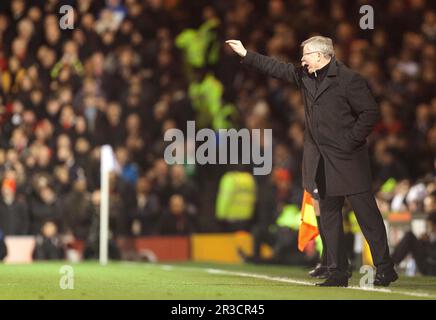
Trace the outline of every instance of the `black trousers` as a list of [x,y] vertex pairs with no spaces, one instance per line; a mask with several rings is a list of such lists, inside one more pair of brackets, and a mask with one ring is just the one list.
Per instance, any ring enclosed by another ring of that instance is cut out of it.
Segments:
[[[322,227],[320,215],[316,217],[318,228],[319,234],[322,242],[323,250],[322,248],[322,253],[320,258],[320,262],[323,267],[328,267],[327,252],[327,243],[326,243],[324,231]],[[319,201],[319,197],[317,200]]]
[[342,209],[346,198],[348,199],[355,214],[363,234],[368,242],[371,252],[374,264],[380,272],[393,268],[393,263],[390,257],[386,231],[382,217],[373,195],[370,191],[357,194],[342,196],[326,196],[326,188],[324,166],[322,157],[317,168],[316,182],[319,195],[321,224],[327,248],[327,263],[330,270],[335,271],[345,272],[348,267],[343,226]]

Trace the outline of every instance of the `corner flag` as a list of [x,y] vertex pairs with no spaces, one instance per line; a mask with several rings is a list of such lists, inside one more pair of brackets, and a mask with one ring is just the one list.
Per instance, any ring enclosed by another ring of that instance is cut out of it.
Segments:
[[106,265],[108,261],[108,250],[109,228],[109,175],[111,171],[120,171],[119,165],[115,157],[112,147],[109,145],[103,145],[101,148],[101,163],[100,168],[101,178],[101,184],[100,188],[101,192],[100,209],[100,231],[99,254],[99,260],[101,265]]
[[298,249],[303,252],[305,248],[308,243],[319,235],[319,231],[317,227],[316,215],[312,197],[311,197],[310,193],[304,190],[304,192],[301,210],[301,222],[299,230],[298,239]]

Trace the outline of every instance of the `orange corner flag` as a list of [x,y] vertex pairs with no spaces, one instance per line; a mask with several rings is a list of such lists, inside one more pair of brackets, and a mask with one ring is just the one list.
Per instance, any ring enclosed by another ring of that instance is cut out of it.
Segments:
[[301,210],[301,222],[299,230],[298,239],[298,249],[303,252],[305,248],[308,243],[319,235],[317,224],[316,215],[312,197],[308,191],[304,190],[304,192]]

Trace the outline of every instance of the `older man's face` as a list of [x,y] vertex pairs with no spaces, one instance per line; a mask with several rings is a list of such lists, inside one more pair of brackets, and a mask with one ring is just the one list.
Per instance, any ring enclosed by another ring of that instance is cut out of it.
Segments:
[[318,69],[319,57],[321,54],[320,52],[312,49],[309,45],[305,45],[303,49],[303,51],[301,61],[302,67],[307,66],[309,73],[313,73],[314,71]]

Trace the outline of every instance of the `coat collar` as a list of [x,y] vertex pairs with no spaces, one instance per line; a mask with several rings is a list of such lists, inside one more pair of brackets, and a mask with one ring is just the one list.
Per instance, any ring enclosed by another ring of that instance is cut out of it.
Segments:
[[332,61],[330,63],[327,73],[326,78],[322,81],[320,86],[317,91],[314,100],[315,100],[327,89],[332,85],[337,75],[337,71],[338,67],[335,57],[332,57]]
[[337,76],[337,74],[338,62],[334,56],[331,59],[331,61],[328,69],[327,76]]
[[302,79],[303,82],[307,89],[314,99],[315,100],[327,89],[328,89],[331,84],[333,84],[334,80],[338,73],[338,64],[339,64],[335,57],[332,57],[331,61],[328,68],[326,77],[325,78],[316,92],[315,83],[315,82],[312,78],[311,80],[308,74],[305,74]]

